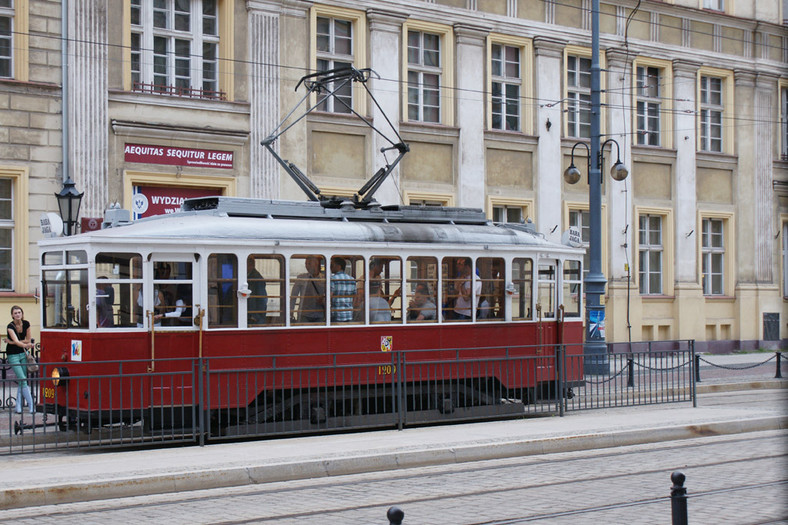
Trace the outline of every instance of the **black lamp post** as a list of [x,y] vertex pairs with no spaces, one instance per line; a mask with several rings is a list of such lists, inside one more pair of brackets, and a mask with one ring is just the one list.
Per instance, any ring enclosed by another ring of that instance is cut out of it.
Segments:
[[605,307],[602,303],[601,299],[605,291],[606,280],[601,271],[601,189],[602,179],[601,174],[604,161],[604,148],[609,142],[616,145],[617,159],[611,168],[611,177],[617,181],[623,181],[628,175],[628,170],[621,161],[618,143],[612,139],[607,139],[598,148],[595,159],[591,149],[585,142],[578,142],[572,148],[570,166],[564,171],[564,179],[569,184],[575,184],[580,180],[581,174],[579,170],[574,164],[574,152],[576,147],[581,145],[588,150],[589,204],[589,232],[590,236],[589,271],[584,280],[586,296],[586,335],[584,349],[584,371],[589,374],[605,374],[609,372],[606,343],[603,331],[605,324]]
[[79,193],[76,189],[74,183],[69,176],[64,183],[61,191],[55,194],[58,204],[60,215],[63,221],[64,227],[64,235],[69,236],[76,232],[76,226],[78,219],[80,205],[84,193]]

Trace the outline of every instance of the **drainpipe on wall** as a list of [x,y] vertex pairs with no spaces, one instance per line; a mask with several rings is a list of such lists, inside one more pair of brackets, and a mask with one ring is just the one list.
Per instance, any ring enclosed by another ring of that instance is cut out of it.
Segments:
[[63,184],[69,177],[69,132],[68,79],[68,15],[69,4],[67,0],[62,0],[61,5],[61,60],[62,82],[62,100],[61,104],[62,112],[62,171],[61,175]]

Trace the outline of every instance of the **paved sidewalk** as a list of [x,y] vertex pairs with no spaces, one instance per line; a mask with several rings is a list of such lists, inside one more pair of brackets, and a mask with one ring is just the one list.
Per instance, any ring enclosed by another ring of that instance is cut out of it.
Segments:
[[403,431],[381,431],[173,448],[108,452],[73,450],[4,457],[0,466],[0,509],[261,483],[441,464],[664,441],[702,436],[788,428],[785,402],[788,398],[788,381],[772,380],[723,386],[718,384],[709,391],[725,390],[726,394],[707,394],[716,401],[706,401],[702,395],[696,409],[688,403],[571,412],[564,417],[549,417],[408,429]]

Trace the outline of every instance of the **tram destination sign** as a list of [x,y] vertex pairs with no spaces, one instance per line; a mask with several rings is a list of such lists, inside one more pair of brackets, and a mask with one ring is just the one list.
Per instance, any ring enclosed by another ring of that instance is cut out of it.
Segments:
[[226,169],[233,169],[234,154],[232,151],[212,150],[151,145],[130,144],[126,143],[124,149],[124,157],[127,162],[184,166]]

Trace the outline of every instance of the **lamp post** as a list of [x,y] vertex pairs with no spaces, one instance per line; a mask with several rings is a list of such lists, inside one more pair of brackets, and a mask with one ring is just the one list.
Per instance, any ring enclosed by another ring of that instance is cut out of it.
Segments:
[[69,176],[63,184],[63,187],[59,193],[54,193],[57,199],[60,215],[63,220],[64,228],[64,235],[69,236],[76,232],[75,226],[78,220],[79,210],[82,198],[85,193],[79,193],[76,189],[74,183]]

